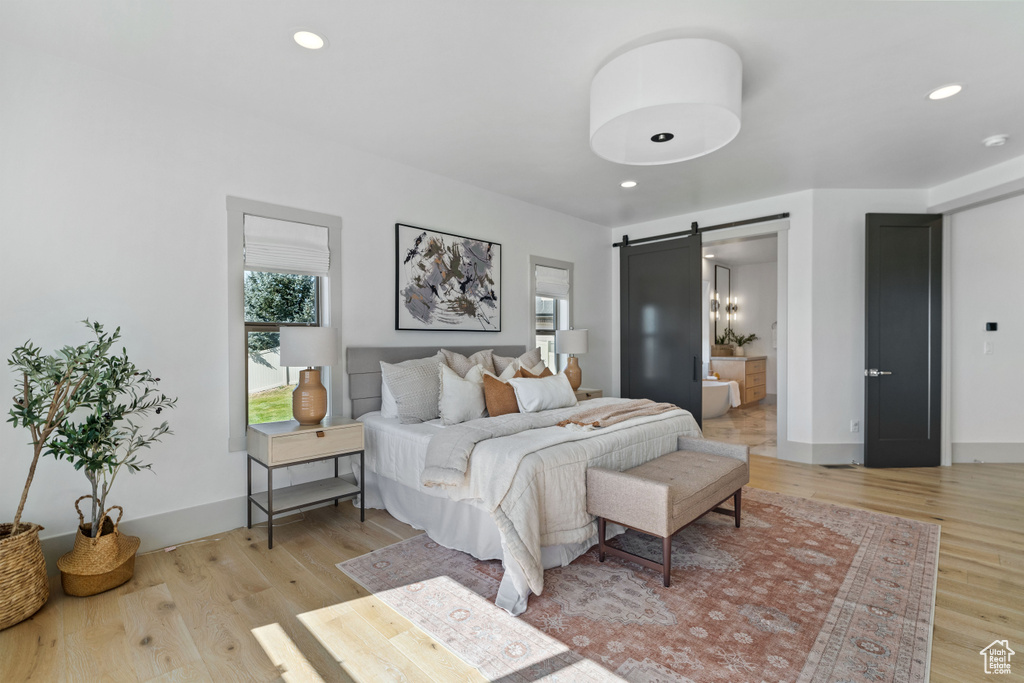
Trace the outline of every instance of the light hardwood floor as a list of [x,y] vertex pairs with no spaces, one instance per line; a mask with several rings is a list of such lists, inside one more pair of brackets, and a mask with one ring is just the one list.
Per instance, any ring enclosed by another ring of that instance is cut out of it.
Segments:
[[[303,521],[275,527],[275,550],[267,551],[265,528],[235,529],[193,544],[140,556],[132,582],[91,599],[64,597],[55,576],[51,600],[34,618],[0,633],[0,681],[273,681],[482,680],[478,673],[338,571],[334,564],[418,533],[381,511],[369,511],[363,526],[351,504],[309,511]],[[967,464],[944,468],[884,470],[829,469],[752,456],[751,486],[943,524],[932,654],[932,682],[984,681],[979,650],[996,639],[1006,639],[1020,653],[1024,640],[1024,465]],[[1013,667],[1024,673],[1024,659]]]
[[722,416],[703,420],[703,433],[706,438],[748,446],[751,454],[775,457],[777,453],[777,406],[762,401],[745,407],[732,408]]

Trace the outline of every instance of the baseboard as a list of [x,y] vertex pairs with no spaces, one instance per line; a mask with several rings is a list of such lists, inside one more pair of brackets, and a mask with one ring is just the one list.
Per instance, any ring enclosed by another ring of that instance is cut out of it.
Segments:
[[812,463],[812,451],[813,445],[809,443],[779,440],[777,443],[777,459],[808,464]]
[[762,405],[777,405],[778,401],[778,395],[774,393],[768,393],[762,400]]
[[1024,463],[1024,443],[1005,443],[980,442],[976,443],[952,443],[952,463]]
[[[246,496],[244,496],[125,521],[118,527],[127,534],[140,537],[141,541],[139,554],[202,537],[224,532],[244,525],[246,521]],[[41,539],[42,549],[47,562],[48,573],[57,574],[56,560],[71,550],[74,544],[75,533],[65,533]],[[254,522],[265,520],[265,515],[254,509]]]
[[821,465],[848,464],[855,462],[859,464],[863,464],[863,444],[858,443],[836,444],[816,444],[801,442],[787,441],[778,443],[778,459],[809,464]]
[[863,465],[863,451],[864,447],[862,443],[843,443],[839,444],[813,444],[812,463],[816,465],[832,465],[858,463]]

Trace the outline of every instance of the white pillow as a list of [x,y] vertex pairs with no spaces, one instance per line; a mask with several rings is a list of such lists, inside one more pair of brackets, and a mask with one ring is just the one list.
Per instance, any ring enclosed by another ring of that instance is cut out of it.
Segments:
[[444,356],[439,351],[435,356],[421,359],[414,359],[395,364],[380,361],[382,376],[382,414],[384,414],[384,389],[385,385],[395,402],[398,419],[404,424],[424,422],[438,417],[439,381],[438,365],[444,365]]
[[513,361],[519,360],[520,364],[531,368],[541,361],[541,347],[537,347],[528,351],[517,358],[492,355],[492,359],[496,373],[503,374],[507,367],[513,364]]
[[483,365],[475,365],[466,374],[465,378],[460,377],[456,371],[443,364],[440,367],[440,387],[439,410],[442,425],[451,425],[487,416],[483,386]]
[[521,413],[528,413],[559,408],[571,407],[577,405],[577,399],[565,375],[561,373],[550,377],[540,378],[514,378],[509,380],[509,384],[513,387],[519,408]]
[[503,382],[509,381],[515,374],[519,369],[519,367],[517,367],[513,364],[509,364],[499,375],[494,375],[488,372],[487,374],[490,374],[498,379]]
[[393,395],[388,387],[387,383],[382,380],[382,399],[381,416],[385,418],[398,418],[397,404]]

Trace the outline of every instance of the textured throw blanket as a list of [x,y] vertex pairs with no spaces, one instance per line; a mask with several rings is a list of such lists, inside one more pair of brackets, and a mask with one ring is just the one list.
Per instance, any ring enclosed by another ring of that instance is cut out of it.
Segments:
[[611,405],[597,405],[589,409],[577,413],[567,419],[557,423],[561,427],[572,425],[584,427],[604,428],[636,417],[651,416],[675,410],[679,410],[678,406],[668,403],[657,403],[648,399],[637,399]]
[[700,429],[690,414],[678,408],[624,420],[604,428],[586,431],[560,428],[557,424],[596,407],[632,403],[622,399],[593,399],[594,406],[583,412],[579,406],[533,414],[516,414],[487,418],[448,427],[429,441],[421,484],[444,488],[453,500],[472,498],[480,501],[491,512],[500,532],[507,555],[520,564],[530,591],[539,594],[543,588],[542,546],[582,543],[593,537],[597,527],[586,509],[586,469],[592,465],[626,470],[674,449],[678,435],[701,437]]
[[421,483],[425,486],[457,487],[465,482],[470,456],[477,443],[490,439],[517,434],[525,431],[554,426],[567,417],[567,411],[574,411],[576,407],[537,413],[513,413],[491,418],[485,418],[451,426],[432,438],[428,446],[424,470],[421,475]]

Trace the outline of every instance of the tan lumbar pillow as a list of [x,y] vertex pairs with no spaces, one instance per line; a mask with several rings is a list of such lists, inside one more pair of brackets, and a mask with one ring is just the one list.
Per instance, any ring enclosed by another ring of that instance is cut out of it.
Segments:
[[[514,388],[506,382],[489,373],[484,373],[483,380],[485,403],[489,416],[494,417],[506,414],[520,412]],[[521,377],[520,372],[516,372],[514,377]]]

